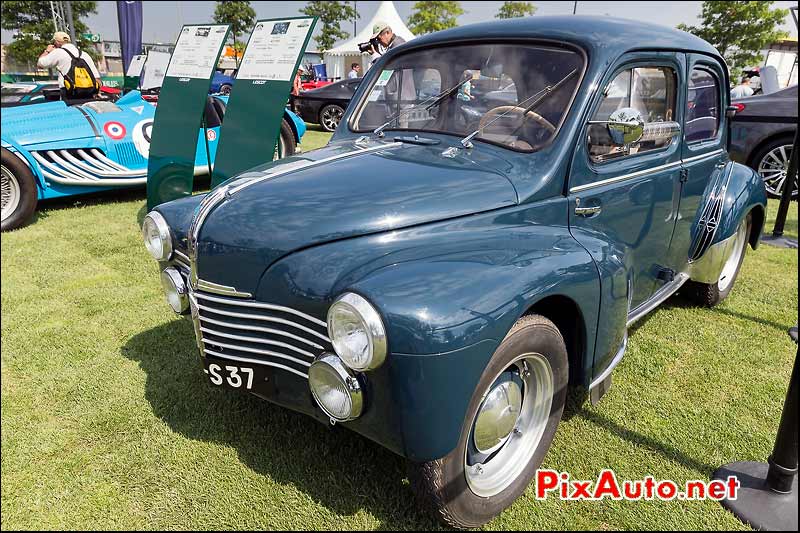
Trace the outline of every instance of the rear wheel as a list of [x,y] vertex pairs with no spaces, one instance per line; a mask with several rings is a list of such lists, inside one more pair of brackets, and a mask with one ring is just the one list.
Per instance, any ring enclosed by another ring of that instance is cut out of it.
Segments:
[[290,126],[284,118],[281,123],[281,128],[278,143],[275,151],[273,160],[281,159],[295,154],[296,150],[296,143],[294,134]]
[[708,307],[715,306],[724,300],[730,293],[738,276],[746,251],[750,229],[750,215],[741,221],[733,237],[734,240],[719,277],[717,281],[709,284],[691,281],[686,283],[686,295],[697,304]]
[[550,446],[563,411],[567,389],[568,373],[567,351],[561,334],[552,322],[538,315],[531,315],[519,319],[493,355],[476,388],[465,418],[457,447],[444,458],[411,466],[410,476],[414,490],[424,506],[428,507],[438,519],[451,527],[470,528],[482,525],[511,505],[526,489]]
[[341,106],[334,104],[328,104],[321,109],[320,114],[320,123],[325,131],[332,132],[336,130],[344,114],[344,110]]
[[[767,193],[773,197],[780,197],[786,182],[792,149],[792,139],[787,137],[774,140],[765,146],[757,153],[753,159],[753,168],[762,176]],[[793,186],[792,198],[797,198],[798,194],[798,185],[796,177]]]
[[29,168],[16,156],[7,149],[2,148],[2,163],[0,167],[0,186],[2,201],[1,230],[6,231],[16,229],[28,223],[34,212],[38,201],[38,195],[35,180]]

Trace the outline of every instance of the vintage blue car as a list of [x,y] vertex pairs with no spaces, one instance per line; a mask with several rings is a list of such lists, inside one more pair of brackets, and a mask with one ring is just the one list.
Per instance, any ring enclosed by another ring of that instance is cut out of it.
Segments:
[[[2,169],[2,231],[18,228],[30,220],[39,200],[81,194],[122,187],[142,186],[146,183],[150,136],[156,107],[143,99],[138,91],[132,91],[115,102],[99,100],[69,107],[61,101],[4,109],[2,113]],[[208,99],[205,112],[209,155],[213,164],[228,96],[215,96]],[[277,158],[293,154],[305,130],[305,124],[293,113],[286,109],[281,129]],[[208,162],[204,133],[201,129],[198,133],[195,174],[208,174]]]
[[[489,521],[522,494],[548,450],[563,412],[568,386],[583,388],[596,402],[611,386],[611,373],[624,356],[630,326],[679,290],[702,305],[715,306],[731,292],[748,246],[757,247],[765,217],[766,196],[762,180],[752,169],[730,161],[726,149],[729,120],[728,72],[720,54],[704,40],[664,27],[608,18],[540,16],[461,27],[421,37],[390,51],[366,74],[328,147],[243,172],[207,194],[163,204],[144,217],[143,232],[147,249],[159,263],[163,286],[173,311],[191,316],[202,367],[210,384],[246,391],[324,422],[342,424],[410,460],[412,486],[440,520],[457,527],[473,527]],[[487,107],[481,96],[513,89],[515,100]],[[694,86],[713,84],[713,95],[702,103],[691,101]],[[462,112],[463,105],[486,110],[478,119]]]

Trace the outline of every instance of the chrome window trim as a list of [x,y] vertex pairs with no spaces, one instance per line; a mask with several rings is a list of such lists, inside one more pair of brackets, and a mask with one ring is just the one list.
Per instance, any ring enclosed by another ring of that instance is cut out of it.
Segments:
[[569,193],[575,193],[606,185],[629,180],[682,165],[695,162],[720,155],[724,153],[724,149],[719,149],[707,153],[658,166],[594,182],[570,188]]

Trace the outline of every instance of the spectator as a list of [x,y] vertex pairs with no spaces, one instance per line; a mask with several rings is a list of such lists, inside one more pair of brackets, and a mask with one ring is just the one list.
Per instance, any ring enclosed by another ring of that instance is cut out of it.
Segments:
[[747,76],[743,76],[739,85],[738,85],[732,89],[730,95],[731,99],[735,99],[752,96],[754,93],[753,89],[750,86],[750,78]]
[[[91,57],[84,52],[79,51],[75,45],[71,43],[70,36],[64,32],[55,32],[52,41],[39,57],[37,64],[41,68],[47,69],[54,68],[58,71],[58,82],[62,100],[73,99],[87,99],[95,97],[99,93],[100,83],[100,74]],[[84,75],[81,79],[82,73],[94,79],[86,80],[89,87],[83,89],[81,81],[86,79]],[[65,86],[65,77],[66,75],[69,88]]]
[[350,72],[348,74],[348,79],[355,79],[359,77],[360,70],[361,66],[359,63],[352,63]]
[[391,27],[387,23],[380,21],[373,26],[373,32],[372,39],[377,40],[377,46],[372,46],[372,64],[376,61],[389,50],[406,42],[403,38],[394,34]]

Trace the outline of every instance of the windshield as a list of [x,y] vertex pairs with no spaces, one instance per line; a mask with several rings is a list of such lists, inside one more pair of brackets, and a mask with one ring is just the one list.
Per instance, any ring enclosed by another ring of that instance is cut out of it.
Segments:
[[[580,79],[579,75],[569,75],[573,72],[582,73],[583,59],[579,53],[568,49],[534,45],[508,44],[469,44],[412,51],[390,60],[364,96],[351,123],[351,127],[358,132],[372,131],[388,123],[384,130],[408,130],[446,133],[463,137],[483,128],[473,139],[500,144],[517,150],[532,151],[542,147],[551,141],[567,112]],[[543,94],[548,95],[532,109],[526,109]]]

